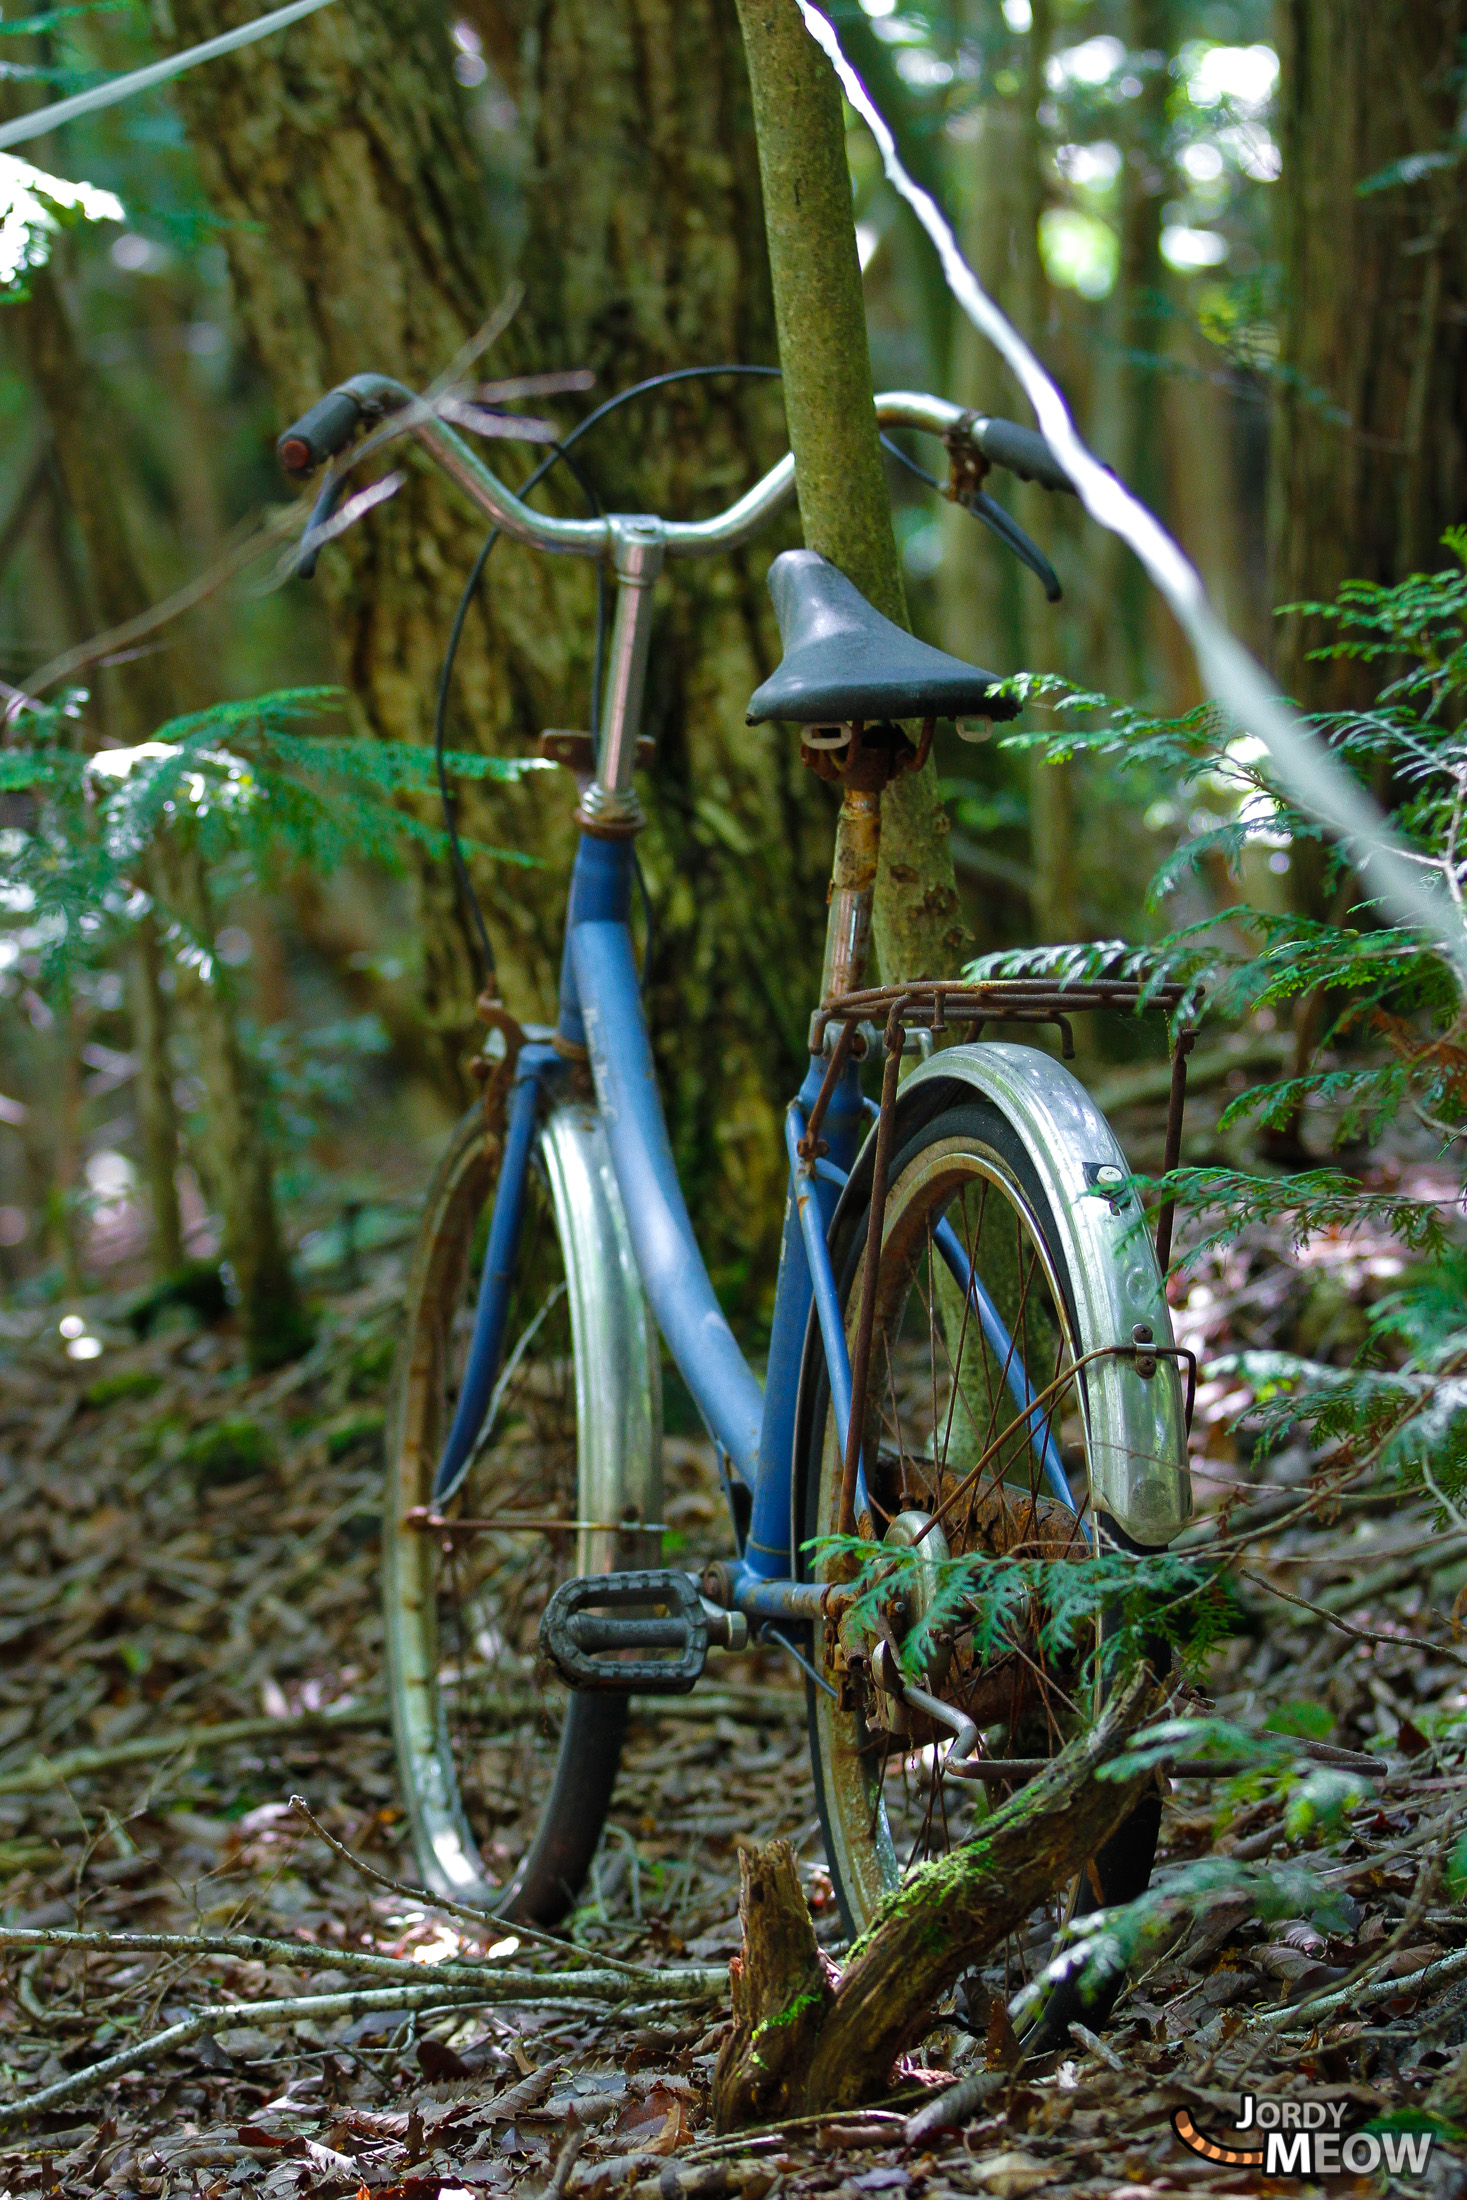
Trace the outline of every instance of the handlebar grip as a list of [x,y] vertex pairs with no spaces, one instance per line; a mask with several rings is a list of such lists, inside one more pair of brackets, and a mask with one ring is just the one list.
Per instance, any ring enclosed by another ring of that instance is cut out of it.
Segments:
[[1006,420],[990,418],[974,424],[974,440],[988,459],[1025,480],[1032,480],[1049,490],[1077,493],[1069,477],[1060,466],[1043,436],[1034,430]]
[[328,392],[278,438],[277,453],[285,472],[300,479],[306,476],[345,447],[362,420],[366,409],[361,399],[351,389],[343,387]]

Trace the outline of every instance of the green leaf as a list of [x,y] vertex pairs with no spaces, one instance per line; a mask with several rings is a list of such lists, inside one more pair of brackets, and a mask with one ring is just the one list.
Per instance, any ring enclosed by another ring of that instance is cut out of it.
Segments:
[[1326,1741],[1335,1728],[1335,1715],[1325,1706],[1305,1699],[1280,1703],[1265,1722],[1265,1732],[1315,1741]]
[[1467,1833],[1463,1833],[1454,1846],[1448,1862],[1446,1877],[1449,1896],[1455,1902],[1460,1903],[1467,1899]]

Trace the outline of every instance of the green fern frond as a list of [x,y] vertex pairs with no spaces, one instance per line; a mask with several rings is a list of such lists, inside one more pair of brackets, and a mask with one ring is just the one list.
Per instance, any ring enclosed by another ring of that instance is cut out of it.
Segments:
[[1173,1197],[1179,1206],[1201,1218],[1212,1212],[1223,1216],[1217,1227],[1189,1244],[1185,1259],[1189,1265],[1251,1224],[1282,1230],[1295,1250],[1321,1231],[1344,1231],[1366,1225],[1395,1237],[1412,1250],[1438,1254],[1449,1243],[1440,1205],[1391,1192],[1362,1189],[1356,1180],[1339,1171],[1318,1169],[1272,1179],[1234,1169],[1187,1167],[1145,1182],[1157,1198]]

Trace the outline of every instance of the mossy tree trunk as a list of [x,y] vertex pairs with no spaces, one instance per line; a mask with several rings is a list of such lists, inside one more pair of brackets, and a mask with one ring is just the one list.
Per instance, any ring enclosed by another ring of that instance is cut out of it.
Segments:
[[[208,1097],[209,1178],[224,1222],[224,1250],[235,1274],[251,1364],[264,1368],[291,1356],[308,1341],[309,1329],[279,1227],[255,1070],[245,1054],[229,977],[215,960],[211,972],[202,972],[196,957],[180,957],[174,962]],[[26,361],[48,420],[58,467],[86,556],[94,614],[106,628],[135,616],[151,600],[133,549],[116,471],[116,439],[107,396],[76,342],[56,279],[49,269],[36,272],[20,318]],[[155,942],[144,936],[135,958],[135,1019],[143,1065],[142,1118],[161,1262],[179,1247],[179,1225],[169,1155],[177,1147]],[[139,742],[199,697],[181,696],[166,658],[147,651],[110,667],[102,697],[107,726],[123,742]],[[185,825],[158,842],[149,860],[149,885],[207,953],[216,925],[205,867]]]
[[[839,87],[827,58],[807,34],[795,0],[737,0],[752,88],[785,399],[805,543],[840,567],[877,609],[905,626],[908,618],[879,445]],[[883,796],[881,850],[873,933],[884,981],[951,974],[965,941],[935,767],[893,781]]]
[[[180,79],[177,95],[226,234],[239,310],[284,423],[333,382],[372,366],[422,386],[484,321],[516,264],[527,293],[517,321],[480,373],[588,365],[599,378],[589,403],[651,373],[720,361],[774,363],[775,340],[747,84],[735,20],[719,0],[465,0],[497,75],[497,115],[512,101],[519,120],[479,154],[484,111],[454,80],[447,19],[418,0],[343,0],[273,42]],[[675,1148],[714,1273],[736,1307],[772,1281],[783,1165],[779,1118],[818,983],[832,805],[781,728],[745,728],[746,699],[779,658],[763,577],[778,536],[745,556],[671,567],[660,587],[645,727],[659,746],[644,792],[651,824],[639,845],[657,921],[647,998]],[[319,569],[343,674],[373,734],[427,740],[446,630],[483,529],[453,490],[413,464],[395,502],[327,551]],[[528,754],[543,726],[586,724],[595,599],[589,568],[503,545],[495,554],[459,659],[449,737],[457,745]],[[579,447],[607,507],[692,516],[724,505],[780,454],[780,401],[769,385],[726,382],[675,387],[616,416]],[[548,774],[520,788],[464,797],[464,827],[479,840],[533,850],[543,871],[474,864],[509,1007],[524,1018],[552,1011],[575,793],[568,778]],[[440,1089],[463,1097],[476,972],[446,866],[429,865],[420,875],[421,993]],[[240,1],[177,0],[178,38],[200,37],[245,13]],[[489,216],[511,158],[522,160],[517,261]],[[494,446],[490,458],[512,479],[523,464],[516,446]],[[582,508],[564,480],[561,508]]]

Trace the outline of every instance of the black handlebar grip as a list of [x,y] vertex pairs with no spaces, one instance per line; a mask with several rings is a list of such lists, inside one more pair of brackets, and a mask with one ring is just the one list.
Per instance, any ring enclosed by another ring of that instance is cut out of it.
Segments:
[[336,388],[321,398],[277,440],[277,453],[285,472],[303,478],[341,450],[351,438],[363,418],[365,408],[356,394],[347,388]]
[[1046,489],[1076,493],[1073,483],[1058,463],[1044,437],[1036,431],[1002,419],[987,419],[976,426],[975,439],[983,453],[994,463],[1024,479],[1035,481]]

